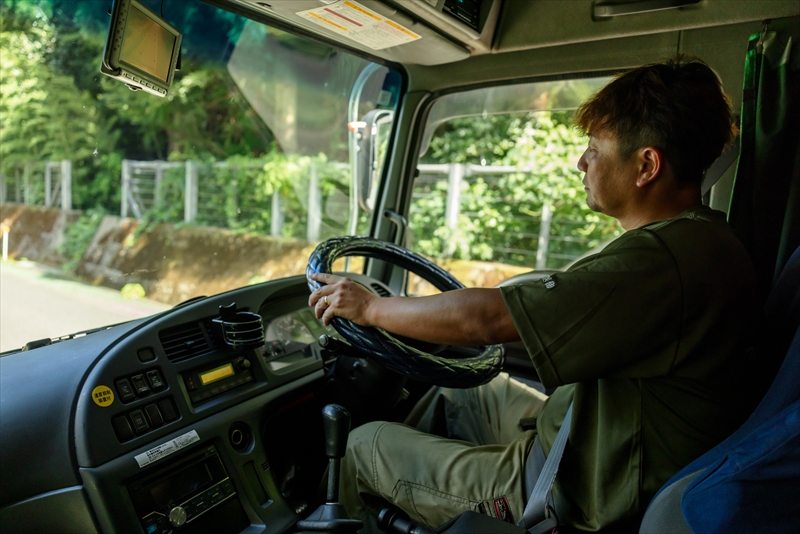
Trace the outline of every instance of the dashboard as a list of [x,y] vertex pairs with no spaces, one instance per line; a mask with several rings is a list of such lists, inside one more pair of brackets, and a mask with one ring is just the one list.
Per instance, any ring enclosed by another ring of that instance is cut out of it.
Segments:
[[[305,510],[288,496],[296,487],[319,478],[325,462],[319,414],[319,392],[325,387],[331,357],[316,341],[322,333],[335,338],[337,333],[317,320],[307,304],[308,292],[305,277],[294,277],[256,285],[179,305],[166,312],[30,351],[6,354],[0,360],[0,459],[5,477],[0,487],[0,522],[12,532],[107,532],[151,534],[213,532],[286,532]],[[264,341],[255,346],[233,348],[214,335],[216,317],[234,303],[236,310],[255,313],[264,325]],[[298,463],[285,459],[294,455],[314,456],[317,468],[298,473]],[[390,292],[383,284],[359,275],[348,275],[385,295]]]

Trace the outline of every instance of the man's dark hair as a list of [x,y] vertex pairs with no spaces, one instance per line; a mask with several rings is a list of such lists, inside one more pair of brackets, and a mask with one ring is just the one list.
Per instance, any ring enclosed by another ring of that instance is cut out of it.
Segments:
[[725,94],[717,76],[708,65],[696,58],[680,55],[663,63],[646,65],[620,75],[579,107],[575,120],[578,130],[585,134],[602,135],[603,131],[610,133],[617,139],[621,158],[627,159],[641,147],[651,146],[660,150],[672,168],[678,181],[682,183],[700,183],[705,172],[737,134],[737,129],[733,121],[730,98]]

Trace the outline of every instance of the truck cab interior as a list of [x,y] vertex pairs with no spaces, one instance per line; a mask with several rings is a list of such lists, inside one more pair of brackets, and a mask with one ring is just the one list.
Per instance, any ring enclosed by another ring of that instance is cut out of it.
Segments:
[[[182,63],[166,98],[144,79],[130,79],[141,107],[116,107],[124,124],[136,124],[137,115],[166,113],[178,132],[193,129],[194,89],[203,83],[197,67],[207,61],[218,69],[204,91],[213,91],[216,80],[236,97],[237,119],[226,117],[212,133],[229,143],[273,143],[287,159],[260,165],[314,169],[304,183],[293,183],[289,171],[257,191],[239,187],[247,209],[270,212],[275,191],[306,193],[282,197],[307,213],[294,237],[312,243],[348,236],[362,236],[430,256],[433,249],[451,258],[468,249],[476,257],[492,258],[479,241],[451,237],[482,216],[462,200],[462,214],[450,205],[453,179],[468,183],[464,195],[501,186],[488,178],[504,173],[503,159],[528,142],[526,154],[513,161],[524,194],[547,196],[562,186],[556,181],[529,182],[553,140],[527,133],[522,119],[515,147],[502,149],[488,131],[504,117],[534,117],[555,125],[549,135],[575,135],[567,123],[577,105],[618,73],[682,53],[699,56],[718,73],[738,115],[753,97],[747,54],[765,56],[759,68],[783,67],[789,90],[773,92],[779,109],[748,133],[707,172],[704,202],[729,214],[756,264],[766,292],[772,291],[771,350],[792,352],[778,375],[780,398],[770,389],[771,411],[759,408],[765,421],[798,399],[797,268],[789,259],[800,243],[798,113],[800,5],[796,0],[139,0],[184,35],[176,53]],[[292,533],[325,499],[323,482],[328,462],[321,410],[331,402],[347,407],[354,426],[375,420],[402,421],[431,384],[424,374],[386,368],[317,320],[309,306],[305,256],[291,275],[264,275],[250,284],[191,299],[153,315],[0,353],[0,525],[4,532],[123,533]],[[404,262],[379,246],[348,253],[333,247],[317,268],[344,272],[379,295],[414,295],[451,287],[436,270]],[[535,257],[487,285],[521,282],[566,268],[572,260],[620,234],[612,220],[596,219],[582,206],[571,216],[582,220],[583,249],[570,248],[579,237],[550,243],[550,260]],[[679,508],[689,478],[722,457],[717,454],[678,473],[681,485],[660,492],[658,510],[644,519],[642,532],[690,532],[700,524],[709,532],[726,531],[708,523],[688,523],[696,509]],[[468,347],[420,347],[460,367],[486,372],[486,361],[541,389],[523,346],[509,343],[502,355]],[[131,0],[85,1],[68,8],[77,22],[86,15],[86,28],[101,27],[104,43],[113,11]],[[459,142],[459,122],[483,117],[490,143]],[[746,148],[768,162],[749,164],[764,179],[748,178],[741,169]],[[495,220],[523,215],[505,208],[528,200],[509,196]],[[438,201],[440,219],[427,220],[418,207]],[[568,170],[552,171],[564,181],[574,176],[575,151]],[[774,484],[798,496],[796,479]],[[314,179],[323,183],[320,199],[308,194]],[[448,151],[465,157],[447,162],[435,155]],[[513,241],[505,246],[509,258],[524,247]],[[197,268],[225,271],[210,258]],[[536,218],[551,209],[537,199]],[[169,139],[170,151],[182,143],[179,136]],[[21,4],[9,0],[6,15]],[[130,200],[128,217],[139,215]],[[99,78],[102,53],[94,59]],[[236,130],[245,120],[257,126]]]

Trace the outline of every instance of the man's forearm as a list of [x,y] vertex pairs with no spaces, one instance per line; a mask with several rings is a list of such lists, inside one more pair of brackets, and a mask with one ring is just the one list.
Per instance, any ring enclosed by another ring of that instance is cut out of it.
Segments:
[[379,298],[371,300],[367,312],[367,318],[370,324],[384,329],[393,333],[429,342],[449,345],[478,346],[520,340],[519,336],[503,300],[499,289],[482,289],[477,288],[451,291],[427,297],[401,297]]

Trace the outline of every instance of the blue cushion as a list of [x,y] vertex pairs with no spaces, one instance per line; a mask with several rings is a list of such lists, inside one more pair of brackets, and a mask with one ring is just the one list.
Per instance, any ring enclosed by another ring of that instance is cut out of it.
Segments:
[[712,533],[741,532],[756,533],[797,532],[800,525],[800,429],[800,400],[791,405],[763,423],[735,446],[728,450],[722,458],[708,467],[705,472],[689,484],[683,494],[682,512],[693,532]]

